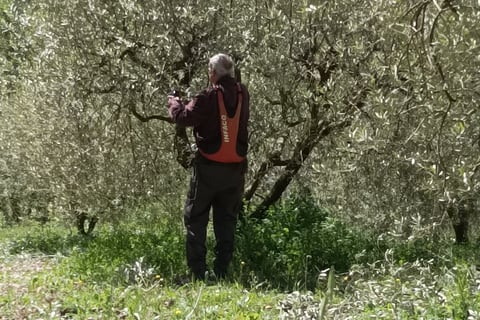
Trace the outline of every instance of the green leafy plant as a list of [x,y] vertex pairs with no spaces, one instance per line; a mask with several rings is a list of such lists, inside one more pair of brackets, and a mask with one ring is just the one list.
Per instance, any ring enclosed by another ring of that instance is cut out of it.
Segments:
[[[72,272],[99,280],[108,281],[147,282],[153,281],[155,277],[165,279],[172,279],[178,274],[185,272],[184,259],[184,243],[181,226],[161,226],[146,228],[137,228],[133,225],[122,225],[109,230],[104,230],[100,232],[88,242],[86,247],[73,251],[68,264]],[[103,268],[97,268],[97,264],[103,266]]]
[[[245,267],[243,268],[254,272],[259,279],[268,281],[273,287],[290,288],[298,287],[311,289],[316,287],[317,278],[321,270],[334,266],[338,272],[345,272],[353,264],[369,258],[368,255],[376,256],[375,238],[341,222],[332,217],[329,211],[318,206],[311,196],[296,195],[269,209],[267,217],[260,222],[252,222],[246,221],[239,229],[237,245],[238,250],[237,257]],[[242,270],[244,276],[249,273]]]

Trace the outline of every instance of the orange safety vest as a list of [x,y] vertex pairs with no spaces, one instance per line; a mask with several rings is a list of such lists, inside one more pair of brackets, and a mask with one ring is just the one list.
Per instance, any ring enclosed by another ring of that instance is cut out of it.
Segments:
[[219,150],[213,153],[208,154],[199,149],[199,151],[203,157],[216,162],[227,163],[238,163],[243,161],[246,157],[239,156],[237,152],[237,141],[240,117],[242,105],[242,93],[241,86],[238,82],[237,85],[238,90],[237,107],[234,116],[231,118],[229,117],[224,104],[223,94],[221,90],[217,90],[218,104],[220,119],[221,142]]

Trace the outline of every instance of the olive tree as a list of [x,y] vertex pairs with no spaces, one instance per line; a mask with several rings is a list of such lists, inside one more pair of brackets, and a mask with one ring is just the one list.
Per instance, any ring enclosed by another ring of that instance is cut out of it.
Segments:
[[458,3],[426,1],[422,2],[406,2],[399,6],[383,3],[377,12],[383,12],[383,24],[374,29],[378,37],[376,60],[366,72],[372,76],[372,85],[366,100],[365,117],[358,118],[335,145],[336,149],[329,151],[330,158],[341,166],[332,174],[320,168],[318,172],[336,179],[342,187],[335,189],[337,196],[333,201],[348,207],[348,211],[353,212],[354,222],[374,223],[381,229],[396,227],[401,234],[409,235],[413,224],[420,224],[430,232],[433,227],[448,221],[447,215],[453,224],[457,243],[466,241],[468,220],[477,212],[479,155],[478,150],[478,128],[475,124],[478,120],[478,78],[476,70],[479,49],[476,43],[479,36],[476,26],[479,16],[479,4],[473,2]]
[[[14,78],[24,89],[8,102],[13,118],[22,101],[30,101],[26,114],[34,113],[35,121],[10,126],[12,136],[33,125],[35,153],[44,163],[36,169],[37,181],[44,181],[55,198],[56,206],[84,211],[109,210],[127,202],[168,201],[183,191],[192,155],[189,129],[174,126],[166,114],[165,96],[173,88],[180,90],[186,100],[208,84],[206,66],[209,57],[219,51],[232,55],[239,70],[238,74],[251,92],[250,163],[245,199],[251,218],[263,218],[268,207],[278,201],[292,184],[313,189],[325,206],[335,206],[347,218],[388,230],[394,221],[420,216],[425,223],[438,223],[446,211],[456,226],[472,211],[478,190],[478,117],[477,38],[478,4],[473,1],[456,4],[450,1],[341,1],[327,2],[251,0],[233,1],[128,1],[109,2],[73,0],[65,4],[45,0],[24,6],[30,32],[31,62],[20,61],[31,70],[27,78]],[[28,143],[25,139],[12,154],[17,154]],[[1,43],[21,43],[21,36]],[[33,177],[31,167],[19,168]]]

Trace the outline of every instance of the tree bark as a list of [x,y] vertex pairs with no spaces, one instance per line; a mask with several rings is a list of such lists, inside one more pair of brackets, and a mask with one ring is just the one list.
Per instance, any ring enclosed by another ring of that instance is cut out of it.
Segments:
[[301,168],[306,160],[309,156],[314,148],[319,142],[321,140],[327,136],[335,129],[344,128],[351,123],[347,121],[342,122],[329,125],[323,122],[311,126],[307,137],[303,140],[299,141],[291,158],[287,161],[284,172],[282,174],[277,180],[269,193],[249,217],[255,219],[262,219],[266,217],[266,212],[268,208],[279,200],[290,183]]
[[468,234],[469,228],[469,222],[470,214],[473,208],[471,203],[465,200],[461,200],[458,202],[449,204],[447,208],[447,212],[449,217],[451,221],[455,236],[455,244],[465,244],[469,242],[469,238]]
[[[78,233],[82,235],[91,235],[98,221],[98,217],[96,216],[89,217],[87,213],[82,211],[76,211],[75,213]],[[85,225],[86,221],[88,223],[87,230],[85,230]]]

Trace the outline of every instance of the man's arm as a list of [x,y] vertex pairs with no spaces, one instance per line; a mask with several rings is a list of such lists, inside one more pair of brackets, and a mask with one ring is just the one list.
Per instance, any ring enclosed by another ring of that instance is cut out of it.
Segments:
[[178,124],[182,126],[198,126],[207,119],[211,111],[211,109],[208,104],[208,99],[205,91],[199,94],[186,105],[182,102],[180,98],[176,97],[169,96],[168,102],[169,108],[169,114],[173,121]]

